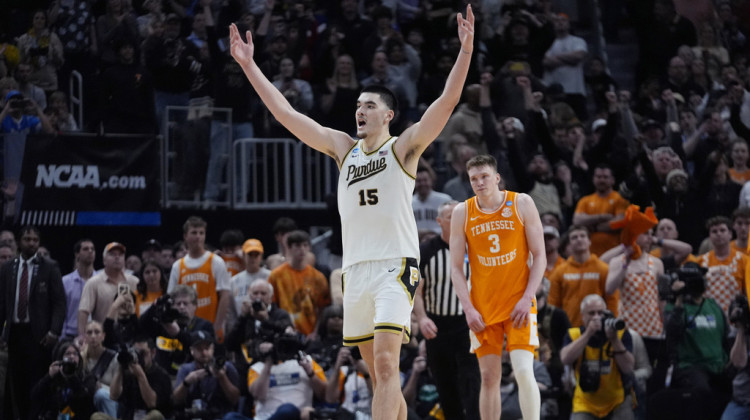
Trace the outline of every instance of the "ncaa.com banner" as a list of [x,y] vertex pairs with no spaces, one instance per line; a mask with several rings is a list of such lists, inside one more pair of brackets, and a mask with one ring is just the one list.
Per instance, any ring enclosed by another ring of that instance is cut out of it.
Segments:
[[106,225],[157,226],[161,224],[159,204],[159,142],[153,135],[97,136],[74,134],[65,134],[54,137],[31,135],[27,136],[21,172],[22,198],[19,222],[23,224],[48,225]]

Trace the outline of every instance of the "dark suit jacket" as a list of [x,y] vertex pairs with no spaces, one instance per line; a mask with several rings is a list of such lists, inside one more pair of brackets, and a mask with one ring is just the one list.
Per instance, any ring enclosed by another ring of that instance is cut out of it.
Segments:
[[[59,336],[61,333],[66,314],[66,299],[59,269],[57,262],[36,255],[29,267],[29,274],[31,278],[29,293],[29,313],[32,335],[31,339],[38,343],[49,331]],[[3,328],[2,338],[7,341],[10,326],[13,321],[18,271],[21,267],[20,258],[16,257],[0,267],[0,324]]]

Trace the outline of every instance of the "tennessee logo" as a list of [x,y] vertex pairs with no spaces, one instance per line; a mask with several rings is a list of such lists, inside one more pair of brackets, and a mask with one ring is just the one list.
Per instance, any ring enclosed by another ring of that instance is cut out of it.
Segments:
[[502,216],[507,218],[508,217],[512,216],[512,211],[511,209],[506,207],[506,209],[505,207],[501,213]]

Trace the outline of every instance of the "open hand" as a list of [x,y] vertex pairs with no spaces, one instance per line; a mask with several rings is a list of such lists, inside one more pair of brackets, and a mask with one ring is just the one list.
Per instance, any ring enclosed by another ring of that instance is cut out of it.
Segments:
[[239,64],[252,60],[254,52],[254,46],[251,33],[248,29],[246,33],[247,42],[243,41],[237,27],[234,23],[230,25],[230,50],[231,54]]
[[468,5],[466,18],[460,13],[457,14],[458,31],[458,35],[461,45],[462,52],[471,53],[473,52],[474,26],[475,18],[470,4]]

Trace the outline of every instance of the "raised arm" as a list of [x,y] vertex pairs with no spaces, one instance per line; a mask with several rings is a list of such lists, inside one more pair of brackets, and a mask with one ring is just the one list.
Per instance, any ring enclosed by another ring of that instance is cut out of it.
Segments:
[[342,157],[347,153],[353,143],[352,139],[345,133],[322,126],[307,116],[296,111],[276,87],[263,75],[260,69],[253,59],[254,47],[250,31],[246,32],[247,42],[243,41],[235,24],[231,24],[230,30],[231,54],[243,70],[249,81],[268,109],[277,120],[294,135],[310,147],[334,158],[340,166]]
[[460,99],[470,64],[473,50],[474,30],[474,16],[470,4],[467,8],[467,16],[465,20],[461,13],[457,13],[458,31],[458,36],[461,43],[461,48],[455,63],[448,77],[442,94],[427,108],[420,121],[414,124],[402,133],[395,145],[397,155],[409,173],[415,173],[420,155],[434,140],[442,131],[453,111]]

